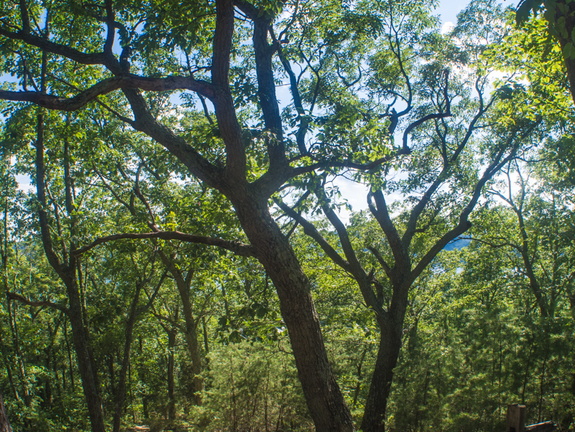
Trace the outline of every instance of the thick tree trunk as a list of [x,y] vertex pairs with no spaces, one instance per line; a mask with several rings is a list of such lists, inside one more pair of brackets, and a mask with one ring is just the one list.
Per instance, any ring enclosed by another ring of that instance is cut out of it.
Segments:
[[295,254],[288,241],[270,215],[266,203],[258,203],[254,198],[235,204],[238,215],[249,240],[256,250],[256,254],[274,283],[279,297],[282,316],[288,329],[299,377],[309,410],[318,432],[353,431],[353,424],[350,413],[337,384],[327,357],[318,317],[312,299],[309,281],[303,272]]
[[393,372],[398,360],[401,347],[401,332],[402,322],[399,327],[388,318],[380,327],[380,342],[374,371],[372,376],[361,427],[362,432],[383,432],[385,428],[386,413],[388,401],[390,395],[393,378]]
[[384,432],[387,406],[392,386],[394,370],[398,361],[402,345],[403,329],[408,300],[409,289],[413,281],[413,275],[409,270],[409,264],[405,262],[404,266],[398,266],[394,271],[395,275],[393,283],[393,294],[388,313],[382,311],[377,315],[377,320],[380,331],[380,341],[374,370],[371,381],[361,426],[362,432]]
[[[575,4],[568,0],[560,0],[555,2],[554,11],[555,9],[555,17],[550,17],[550,23],[554,28],[556,36],[560,43],[563,53],[563,57],[566,67],[569,86],[573,101],[575,102],[575,57],[572,52],[574,41],[573,32],[575,28]],[[558,25],[559,19],[563,19],[563,26]],[[544,2],[547,6],[548,1]]]

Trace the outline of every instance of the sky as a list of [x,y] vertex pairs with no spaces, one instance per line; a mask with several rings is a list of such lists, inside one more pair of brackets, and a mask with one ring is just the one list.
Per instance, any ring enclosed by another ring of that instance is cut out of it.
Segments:
[[[455,24],[457,20],[457,15],[469,2],[469,0],[440,0],[439,5],[435,12],[436,14],[440,15],[441,19],[444,24],[452,23]],[[365,186],[360,185],[349,182],[344,182],[343,184],[339,184],[343,194],[348,199],[354,210],[364,209],[367,207],[366,198],[366,191]],[[499,0],[502,4],[506,5],[516,6],[519,0]],[[20,178],[21,187],[25,188],[30,187],[28,179]]]
[[[362,210],[367,208],[367,203],[366,198],[367,190],[366,186],[348,181],[338,180],[336,183],[344,197],[352,207],[354,211]],[[470,0],[440,0],[439,5],[435,13],[440,16],[445,28],[450,27],[457,22],[457,14],[469,4]],[[499,0],[499,2],[505,6],[511,6],[516,7],[520,0]],[[347,222],[349,214],[341,214],[340,216]]]
[[[436,12],[437,14],[441,15],[441,18],[444,23],[448,22],[455,23],[457,19],[457,14],[470,2],[466,0],[440,0],[440,4]],[[519,2],[519,0],[503,0],[499,2],[506,6],[510,5],[515,7]]]

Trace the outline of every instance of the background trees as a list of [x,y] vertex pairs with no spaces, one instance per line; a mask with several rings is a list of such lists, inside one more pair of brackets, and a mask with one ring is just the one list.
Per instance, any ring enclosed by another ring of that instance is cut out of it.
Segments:
[[[571,105],[565,103],[562,69],[546,57],[533,61],[543,48],[558,54],[535,18],[524,32],[513,30],[506,15],[492,1],[473,1],[450,34],[441,34],[427,2],[257,2],[223,0],[193,3],[183,16],[177,2],[125,4],[109,0],[99,3],[32,1],[1,5],[2,69],[16,79],[0,92],[6,118],[2,139],[2,289],[5,295],[0,345],[6,365],[0,380],[9,408],[18,406],[15,423],[29,428],[88,427],[82,415],[87,410],[93,432],[146,421],[161,427],[190,426],[200,430],[306,430],[312,422],[317,430],[496,430],[507,402],[528,401],[539,419],[553,416],[568,428],[573,417],[571,381],[553,376],[572,377],[572,344],[567,335],[572,326],[571,204],[558,205],[569,192]],[[352,214],[339,195],[352,181],[364,187],[367,209]],[[34,189],[19,192],[16,174],[30,176]],[[538,173],[537,181],[525,178],[525,169]],[[550,169],[540,159],[568,168]]]

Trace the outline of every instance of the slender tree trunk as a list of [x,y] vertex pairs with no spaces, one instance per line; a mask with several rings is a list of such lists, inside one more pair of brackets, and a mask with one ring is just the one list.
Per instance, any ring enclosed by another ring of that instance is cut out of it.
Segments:
[[105,432],[104,416],[99,381],[97,373],[96,365],[90,344],[90,339],[88,331],[84,323],[83,314],[83,310],[79,293],[75,280],[68,280],[66,284],[68,289],[69,309],[68,317],[69,317],[72,330],[72,338],[73,344],[77,358],[77,363],[91,424],[91,428],[92,432]]
[[168,362],[167,379],[168,399],[167,416],[169,421],[174,421],[176,417],[175,388],[175,359],[174,352],[176,344],[177,329],[174,328],[168,331]]
[[29,407],[31,403],[31,398],[26,368],[24,363],[23,356],[21,349],[20,339],[18,331],[15,311],[13,311],[11,300],[7,299],[7,310],[12,338],[12,343],[15,359],[15,364],[21,386],[20,391],[22,399],[27,407]]
[[290,244],[270,215],[266,203],[258,203],[256,199],[249,198],[241,202],[234,203],[241,223],[251,243],[254,247],[258,258],[274,283],[278,294],[282,316],[288,329],[299,377],[309,410],[318,432],[339,431],[353,431],[353,424],[350,413],[337,384],[327,357],[318,317],[311,295],[310,284],[302,269]]
[[198,323],[194,315],[192,300],[190,294],[190,287],[194,272],[190,269],[186,278],[182,273],[174,264],[170,258],[162,252],[160,255],[162,260],[173,277],[176,283],[182,304],[185,326],[185,330],[184,334],[187,347],[191,362],[192,386],[192,400],[195,405],[201,405],[202,401],[201,394],[204,384],[201,375],[203,367],[203,359],[200,348],[198,336]]
[[[186,343],[191,360],[192,388],[192,400],[195,405],[201,405],[202,401],[202,397],[201,393],[204,386],[203,380],[201,377],[203,359],[200,350],[197,331],[198,329],[196,322],[191,315],[189,316],[185,316],[186,329],[185,336]],[[184,315],[186,315],[185,310],[184,308]]]
[[120,432],[121,421],[125,408],[128,384],[127,385],[130,362],[131,349],[133,340],[133,333],[138,317],[138,307],[141,289],[143,284],[137,281],[136,287],[136,291],[132,300],[126,321],[126,325],[124,333],[124,343],[122,361],[115,398],[115,406],[113,422],[113,432]]

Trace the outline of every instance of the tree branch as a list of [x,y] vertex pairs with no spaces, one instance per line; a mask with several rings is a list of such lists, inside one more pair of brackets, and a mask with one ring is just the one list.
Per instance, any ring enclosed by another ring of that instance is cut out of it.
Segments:
[[75,250],[74,253],[78,255],[86,252],[99,245],[117,240],[126,239],[151,239],[155,238],[165,240],[178,240],[186,242],[209,245],[219,247],[230,251],[241,256],[251,257],[255,256],[252,246],[243,244],[238,242],[205,236],[195,235],[184,233],[177,231],[158,231],[160,232],[138,233],[129,233],[115,234],[98,238],[91,243]]
[[234,7],[233,0],[216,0],[216,23],[213,44],[213,52],[211,74],[213,83],[217,90],[213,102],[220,132],[226,147],[226,171],[236,184],[241,181],[245,181],[245,174],[247,161],[242,136],[241,126],[238,121],[234,103],[229,84],[230,57],[234,30]]
[[351,271],[350,264],[332,247],[311,222],[307,221],[303,216],[282,201],[280,200],[275,200],[276,204],[290,217],[302,226],[305,234],[312,238],[322,249],[331,260],[347,272],[352,273]]
[[99,96],[104,95],[118,89],[138,89],[148,91],[183,90],[185,89],[194,91],[210,99],[214,97],[214,89],[210,83],[196,80],[190,77],[172,76],[161,78],[151,78],[132,75],[114,77],[103,80],[72,97],[68,98],[45,94],[40,92],[17,92],[0,90],[0,99],[15,101],[31,102],[49,109],[67,111],[73,111],[83,107]]
[[78,63],[89,65],[99,64],[102,65],[106,65],[106,57],[104,53],[85,53],[65,45],[52,42],[42,37],[37,36],[27,32],[25,28],[21,31],[15,32],[0,28],[0,36],[4,36],[10,39],[19,40],[26,43],[51,53],[65,57]]
[[27,299],[21,295],[11,292],[7,292],[7,298],[10,300],[16,300],[22,303],[30,306],[39,307],[47,307],[59,310],[67,315],[69,313],[69,309],[62,305],[48,301],[33,301]]

